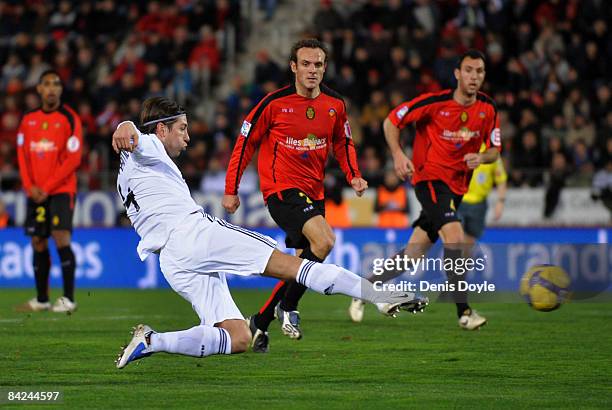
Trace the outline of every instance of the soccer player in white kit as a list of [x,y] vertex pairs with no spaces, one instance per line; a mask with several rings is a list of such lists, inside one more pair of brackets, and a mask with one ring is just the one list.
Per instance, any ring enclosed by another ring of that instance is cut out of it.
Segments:
[[192,304],[201,321],[199,325],[186,330],[171,332],[156,332],[146,325],[140,324],[134,330],[132,340],[121,352],[116,362],[117,367],[121,369],[131,362],[158,352],[174,353],[199,357],[217,354],[241,353],[247,350],[251,337],[249,328],[231,296],[224,273],[240,275],[263,275],[285,280],[295,280],[319,293],[330,294],[340,293],[375,303],[391,303],[395,308],[389,313],[397,313],[400,309],[415,312],[422,311],[427,304],[427,299],[408,292],[388,292],[376,291],[370,282],[341,267],[304,260],[278,251],[273,239],[208,215],[192,198],[180,171],[172,159],[186,149],[189,139],[186,113],[175,102],[163,97],[154,97],[144,101],[140,115],[142,133],[132,122],[121,122],[113,136],[112,146],[121,156],[117,187],[131,222],[141,239],[136,250],[143,261],[150,253],[158,253],[162,273],[172,288]]

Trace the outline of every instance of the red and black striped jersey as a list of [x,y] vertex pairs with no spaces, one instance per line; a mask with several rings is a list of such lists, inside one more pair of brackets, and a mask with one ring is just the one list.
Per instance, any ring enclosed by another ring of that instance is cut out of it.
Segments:
[[472,174],[463,157],[469,153],[478,153],[483,141],[489,149],[492,145],[501,150],[501,135],[496,105],[492,99],[479,91],[476,101],[468,106],[463,106],[453,99],[453,90],[446,90],[441,92],[424,94],[401,104],[392,110],[388,118],[397,128],[402,128],[411,123],[415,123],[416,135],[414,142],[412,160],[415,168],[412,183],[415,184],[421,181],[438,180],[445,182],[454,193],[462,195],[467,191]]
[[287,189],[296,188],[301,190],[314,200],[324,199],[324,188],[323,183],[325,166],[329,153],[332,149],[349,183],[355,177],[361,177],[357,163],[355,150],[344,103],[339,95],[325,86],[321,86],[321,93],[315,98],[307,98],[297,94],[293,84],[268,94],[245,118],[231,157],[226,176],[225,194],[237,195],[241,177],[255,151],[259,146],[258,167],[261,190],[265,201],[272,194]]
[[37,186],[49,195],[61,193],[76,193],[77,186],[76,171],[81,162],[82,144],[82,127],[80,119],[74,111],[66,105],[61,105],[57,110],[49,112],[38,109],[25,114],[20,124],[17,136],[17,150],[20,173],[23,187],[28,195],[32,186]]

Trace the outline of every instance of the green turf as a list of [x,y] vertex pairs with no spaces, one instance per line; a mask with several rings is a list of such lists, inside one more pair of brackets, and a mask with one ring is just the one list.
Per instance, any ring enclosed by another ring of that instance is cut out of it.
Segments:
[[[120,346],[128,340],[131,326],[143,321],[160,331],[192,327],[198,320],[188,304],[171,291],[123,291],[95,290],[78,292],[79,311],[71,316],[43,313],[29,315],[14,313],[11,308],[31,295],[31,291],[2,289],[0,293],[0,388],[48,390],[59,388],[65,393],[63,405],[73,408],[375,408],[610,408],[612,404],[612,304],[574,303],[550,313],[535,312],[523,304],[490,304],[477,306],[491,323],[480,331],[468,332],[458,329],[451,304],[433,304],[422,316],[405,315],[396,319],[382,317],[369,306],[362,324],[351,324],[346,313],[348,298],[340,296],[326,297],[308,293],[301,304],[304,340],[292,341],[282,336],[276,325],[271,326],[271,352],[266,355],[250,353],[233,356],[216,356],[200,359],[162,354],[147,358],[120,371],[115,368],[113,362]],[[235,291],[235,299],[245,314],[254,311],[268,294],[262,291]]]

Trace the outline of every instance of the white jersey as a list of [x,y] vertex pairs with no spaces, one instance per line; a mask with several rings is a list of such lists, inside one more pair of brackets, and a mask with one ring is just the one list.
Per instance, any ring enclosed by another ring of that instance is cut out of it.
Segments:
[[137,250],[142,261],[151,253],[159,251],[165,245],[168,240],[170,232],[192,213],[203,210],[194,201],[179,169],[167,153],[162,143],[155,134],[143,134],[138,131],[139,141],[137,148],[131,153],[122,150],[120,161],[120,169],[117,180],[117,189],[127,211],[127,215],[141,239],[138,245]]

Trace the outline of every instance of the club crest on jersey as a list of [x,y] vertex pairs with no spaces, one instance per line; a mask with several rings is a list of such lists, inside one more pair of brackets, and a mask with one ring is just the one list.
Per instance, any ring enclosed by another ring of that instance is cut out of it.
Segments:
[[335,109],[334,108],[330,108],[328,112],[328,113],[331,118],[335,117],[336,113]]
[[485,112],[481,112],[483,111],[479,112],[479,117],[480,119],[484,119],[485,117]]
[[308,106],[306,110],[306,115],[307,119],[311,120],[315,118],[315,111],[314,107],[310,106]]
[[468,118],[468,116],[467,112],[463,111],[460,116],[461,121],[463,122],[467,122]]
[[246,138],[248,137],[251,127],[251,123],[245,120],[242,125],[241,129],[240,134]]
[[41,126],[42,130],[47,130],[49,127],[49,125],[47,121],[44,121]]

